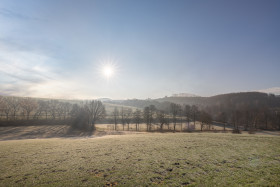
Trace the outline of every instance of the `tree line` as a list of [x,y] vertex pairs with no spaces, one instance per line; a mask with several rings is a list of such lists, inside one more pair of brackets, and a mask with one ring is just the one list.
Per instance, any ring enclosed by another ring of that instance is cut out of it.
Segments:
[[135,130],[139,132],[139,125],[143,122],[146,126],[146,131],[152,131],[152,126],[157,126],[160,131],[164,130],[163,126],[167,126],[167,129],[175,132],[178,125],[180,125],[181,131],[186,130],[196,130],[196,122],[200,119],[200,123],[207,126],[212,125],[212,117],[208,113],[204,111],[200,111],[197,106],[193,105],[192,106],[186,105],[180,105],[171,102],[167,110],[161,110],[156,108],[155,105],[146,106],[143,110],[137,109],[133,112],[131,108],[127,108],[121,107],[121,109],[115,107],[112,115],[114,120],[114,130],[121,130],[117,128],[120,123],[122,126],[122,130],[125,130],[125,126],[129,131],[130,127],[130,124],[133,123],[135,124]]
[[[106,114],[105,105],[100,101],[96,100],[82,101],[71,103],[66,101],[52,100],[45,100],[32,98],[12,97],[8,97],[0,96],[0,108],[1,120],[10,121],[17,121],[22,122],[19,120],[60,120],[71,119],[71,125],[75,128],[89,130],[94,130],[96,122],[104,119],[105,117],[113,119],[114,127],[115,130],[130,130],[130,124],[135,123],[136,127],[135,131],[139,130],[140,123],[145,123],[147,132],[152,130],[152,125],[159,125],[161,131],[163,130],[163,126],[167,125],[169,130],[172,122],[174,132],[179,120],[183,121],[184,111],[181,105],[171,103],[170,107],[170,111],[162,110],[157,109],[154,105],[147,106],[142,110],[137,108],[134,112],[131,108],[119,107],[115,107],[113,112],[110,114]],[[198,113],[198,108],[195,106],[191,106],[186,114],[189,123],[192,120],[196,121],[196,117]],[[122,124],[122,129],[117,129],[117,124]],[[181,124],[181,130],[182,128],[182,123]]]
[[175,103],[181,105],[184,109],[184,106],[197,106],[200,112],[200,113],[197,117],[201,116],[201,120],[210,115],[212,119],[220,124],[224,125],[224,129],[228,126],[232,127],[238,131],[239,129],[248,130],[255,130],[259,129],[276,130],[276,129],[280,130],[280,96],[276,96],[272,94],[261,93],[257,92],[246,92],[242,93],[233,93],[220,95],[209,97],[167,97],[159,99],[136,100],[138,99],[119,101],[111,101],[111,103],[118,103],[124,105],[136,107],[140,107],[150,105],[155,105],[158,109],[163,110],[166,112],[169,112],[171,103]]
[[[199,107],[195,105],[182,105],[174,103],[164,103],[164,107],[157,107],[153,105],[146,106],[141,109],[132,110],[132,108],[126,107],[115,107],[113,111],[107,114],[103,103],[97,100],[81,101],[69,102],[71,101],[49,100],[45,100],[32,98],[10,97],[0,96],[0,112],[1,120],[11,121],[20,120],[61,120],[70,119],[72,127],[80,129],[94,130],[97,122],[107,121],[113,123],[115,130],[131,130],[130,125],[135,123],[135,130],[139,131],[140,124],[146,124],[146,131],[152,131],[152,127],[155,126],[161,131],[166,127],[170,130],[176,131],[178,125],[181,130],[195,130],[197,120],[200,124],[200,130],[211,130],[214,121],[220,122],[226,130],[226,126],[232,126],[237,132],[240,128],[244,130],[269,129],[273,130],[280,129],[280,112],[279,108],[270,108],[265,106],[242,104],[229,106],[221,105],[223,104],[203,107]],[[123,127],[118,129],[118,125]]]
[[72,105],[68,102],[62,102],[55,100],[39,100],[32,98],[11,97],[7,97],[1,96],[0,99],[0,109],[1,119],[10,120],[19,120],[42,119],[64,119],[69,118],[71,114],[70,112],[72,108]]

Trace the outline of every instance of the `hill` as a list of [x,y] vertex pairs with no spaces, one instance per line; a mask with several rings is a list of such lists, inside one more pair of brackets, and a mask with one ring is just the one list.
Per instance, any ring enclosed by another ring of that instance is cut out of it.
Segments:
[[271,108],[276,108],[280,107],[280,96],[275,96],[275,95],[257,92],[242,92],[240,93],[231,93],[219,95],[208,97],[166,97],[157,99],[137,100],[139,99],[127,100],[121,100],[115,101],[113,100],[109,103],[117,103],[120,105],[132,106],[134,107],[143,108],[150,105],[154,105],[160,109],[164,109],[169,106],[170,103],[174,103],[184,105],[196,105],[201,108],[216,106],[228,106],[235,107],[239,105],[261,106],[265,106]]

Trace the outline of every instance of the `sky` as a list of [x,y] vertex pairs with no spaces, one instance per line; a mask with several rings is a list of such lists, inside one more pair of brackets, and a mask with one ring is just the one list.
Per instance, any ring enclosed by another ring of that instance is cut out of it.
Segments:
[[40,97],[74,99],[93,99],[97,98],[132,99],[158,98],[178,93],[190,93],[202,96],[209,96],[226,93],[234,92],[255,91],[259,90],[280,93],[280,0],[234,0],[230,1],[170,0],[141,0],[137,1],[113,0],[73,0],[0,0],[0,94],[30,97]]

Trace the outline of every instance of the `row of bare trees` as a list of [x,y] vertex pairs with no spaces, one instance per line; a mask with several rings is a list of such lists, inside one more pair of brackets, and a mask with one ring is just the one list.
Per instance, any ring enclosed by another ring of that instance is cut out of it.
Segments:
[[[234,130],[255,130],[259,129],[276,130],[280,130],[280,110],[276,108],[273,109],[265,107],[248,107],[240,106],[237,108],[232,107],[230,110],[226,110],[218,113],[213,113],[211,108],[199,108],[195,105],[179,105],[171,102],[167,110],[161,110],[157,109],[154,105],[147,106],[143,110],[137,110],[133,112],[131,109],[127,108],[115,109],[113,113],[114,123],[114,129],[118,130],[117,129],[117,124],[122,123],[123,129],[121,130],[125,130],[125,125],[127,125],[127,130],[129,130],[129,124],[134,122],[136,126],[136,130],[139,130],[139,123],[146,123],[146,131],[151,131],[154,124],[162,131],[164,126],[171,130],[176,131],[176,127],[180,124],[182,131],[184,123],[186,125],[184,129],[191,130],[196,130],[196,121],[200,121],[200,130],[212,130],[213,121],[218,122],[223,125],[224,131],[228,127]],[[192,121],[192,125],[190,125]]]
[[244,131],[250,130],[264,129],[267,130],[280,130],[280,109],[274,109],[263,107],[262,108],[258,107],[252,108],[254,107],[240,107],[235,109],[218,113],[217,118],[216,116],[217,121],[221,121],[222,122],[226,125],[226,124],[230,124],[235,128],[233,129],[239,130],[241,126]]
[[0,119],[4,118],[6,120],[24,120],[22,119],[28,120],[32,118],[33,119],[65,119],[70,117],[70,112],[72,108],[72,104],[68,102],[61,102],[57,100],[39,100],[31,98],[8,97],[2,97],[4,96],[0,97]]
[[10,97],[6,97],[0,96],[0,119],[4,116],[3,120],[8,121],[25,120],[29,120],[33,119],[38,120],[46,120],[50,119],[55,120],[59,120],[72,119],[72,126],[76,128],[84,129],[89,130],[94,130],[95,128],[96,121],[100,120],[104,118],[106,113],[105,108],[101,101],[94,100],[86,101],[82,101],[77,104],[72,104],[69,102],[64,102],[57,100],[42,100],[31,98]]
[[[196,120],[199,120],[197,116],[201,116],[204,124],[212,124],[212,119],[209,113],[199,111],[197,106],[193,105],[193,106],[186,105],[184,106],[177,104],[171,103],[167,110],[159,110],[153,105],[148,106],[141,110],[138,109],[134,111],[130,108],[124,108],[118,109],[116,106],[112,114],[114,122],[114,129],[118,131],[117,126],[119,123],[123,126],[122,130],[125,130],[125,126],[127,126],[127,130],[130,130],[129,125],[134,122],[138,132],[140,123],[146,123],[146,131],[152,131],[152,126],[155,125],[159,127],[160,131],[164,130],[163,129],[164,125],[171,130],[176,131],[176,127],[179,123],[181,126],[181,132],[183,129],[183,122],[186,122],[186,129],[193,130],[195,129]],[[194,126],[190,127],[190,124],[191,120]],[[170,126],[172,123],[172,129]]]
[[[144,107],[143,110],[137,109],[132,111],[132,108],[124,107],[116,107],[111,114],[107,115],[107,119],[113,119],[114,125],[114,129],[117,130],[118,123],[122,125],[122,130],[130,130],[130,125],[134,123],[138,131],[140,123],[146,124],[146,130],[151,132],[153,125],[157,125],[161,131],[165,125],[169,129],[175,131],[177,126],[180,124],[182,131],[184,123],[186,125],[184,129],[192,130],[196,129],[196,121],[200,121],[201,126],[201,130],[206,129],[211,129],[213,119],[224,124],[224,131],[227,125],[231,126],[238,131],[240,127],[244,130],[259,129],[280,129],[280,112],[279,108],[272,108],[256,106],[243,105],[220,108],[217,107],[199,108],[195,105],[182,105],[172,103],[164,110],[159,110],[153,105]],[[46,100],[30,98],[8,97],[0,96],[0,120],[10,121],[38,119],[42,120],[47,119],[58,120],[73,119],[73,126],[78,128],[95,129],[95,125],[97,121],[105,118],[106,111],[102,102],[96,100],[88,101],[72,102],[56,100]]]

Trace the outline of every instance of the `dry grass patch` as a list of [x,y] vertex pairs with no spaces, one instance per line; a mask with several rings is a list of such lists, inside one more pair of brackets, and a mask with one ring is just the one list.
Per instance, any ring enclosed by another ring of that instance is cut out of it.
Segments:
[[0,186],[111,186],[139,186],[154,185],[177,186],[187,185],[228,186],[248,185],[255,186],[276,186],[280,184],[280,138],[276,136],[240,135],[231,134],[193,133],[189,134],[177,133],[143,133],[145,134],[116,135],[100,137],[101,138],[63,139],[20,140],[0,141]]

